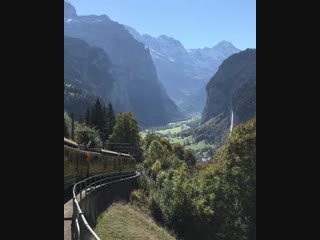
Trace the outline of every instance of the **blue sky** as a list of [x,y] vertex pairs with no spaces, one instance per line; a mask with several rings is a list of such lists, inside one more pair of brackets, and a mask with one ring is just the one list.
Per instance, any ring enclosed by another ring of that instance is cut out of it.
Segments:
[[238,48],[243,50],[247,48],[256,48],[256,0],[69,0],[76,8],[78,15],[96,14],[97,15],[106,14],[113,20],[132,27],[137,30],[140,34],[147,34],[156,37],[162,34],[172,37],[178,40],[187,48],[195,48],[212,47],[222,40],[226,40],[231,42]]

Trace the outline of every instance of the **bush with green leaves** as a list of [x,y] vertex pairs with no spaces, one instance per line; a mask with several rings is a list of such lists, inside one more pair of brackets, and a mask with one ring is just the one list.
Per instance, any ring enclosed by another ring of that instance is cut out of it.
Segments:
[[88,126],[84,123],[82,123],[76,125],[76,142],[78,142],[80,144],[86,145],[90,142],[91,142],[90,145],[91,148],[101,148],[102,146],[102,142],[100,138],[99,131],[94,128]]
[[[154,218],[175,232],[179,239],[191,239],[238,240],[255,239],[256,223],[256,120],[252,119],[245,124],[236,127],[225,145],[217,151],[213,163],[193,165],[194,160],[190,157],[180,155],[184,160],[179,159],[178,148],[173,147],[171,152],[156,136],[150,136],[145,150],[144,163],[140,166],[142,174],[140,180],[140,191],[133,194],[132,199],[146,205]],[[193,163],[186,164],[189,160]]]

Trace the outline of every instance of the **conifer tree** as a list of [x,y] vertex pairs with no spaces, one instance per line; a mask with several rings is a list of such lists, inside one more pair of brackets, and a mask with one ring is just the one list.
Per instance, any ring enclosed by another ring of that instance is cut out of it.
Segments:
[[65,117],[64,119],[64,137],[69,138],[68,128]]

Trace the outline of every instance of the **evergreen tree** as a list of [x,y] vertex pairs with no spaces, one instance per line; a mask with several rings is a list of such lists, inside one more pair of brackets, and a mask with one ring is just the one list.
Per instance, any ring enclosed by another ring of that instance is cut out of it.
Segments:
[[100,131],[102,131],[104,127],[104,122],[103,109],[101,104],[99,100],[100,99],[97,99],[92,111],[92,125],[98,129]]
[[64,137],[69,138],[68,126],[67,125],[65,117],[64,118]]
[[106,129],[105,134],[106,132],[106,139],[109,139],[109,136],[112,134],[113,128],[115,124],[116,120],[115,113],[113,109],[113,107],[111,103],[109,103],[107,108],[105,112],[105,117]]
[[90,108],[88,108],[86,114],[86,116],[85,121],[87,126],[91,126],[92,124],[92,120]]
[[79,123],[84,123],[85,122],[84,119],[83,114],[80,114],[79,119]]
[[103,108],[102,112],[103,116],[107,116],[106,115],[107,110],[105,104],[103,104]]

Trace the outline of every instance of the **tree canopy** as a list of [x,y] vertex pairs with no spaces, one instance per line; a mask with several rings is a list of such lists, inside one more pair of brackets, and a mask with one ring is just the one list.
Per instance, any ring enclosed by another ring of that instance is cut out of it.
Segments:
[[140,189],[132,193],[132,200],[138,204],[146,206],[155,219],[174,231],[180,239],[247,240],[254,240],[256,231],[256,120],[252,119],[246,123],[236,127],[225,145],[217,151],[212,163],[194,167],[195,161],[190,150],[185,150],[178,145],[173,146],[171,151],[155,135],[147,135],[144,142],[145,148],[143,165],[139,167],[142,174],[140,178]]
[[110,148],[117,151],[130,152],[134,156],[137,161],[142,161],[142,150],[140,144],[141,139],[139,133],[140,130],[136,118],[132,112],[126,112],[116,116],[116,120],[113,129],[109,144]]

